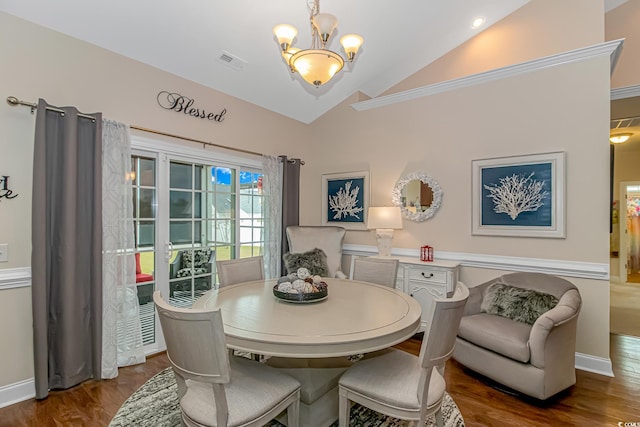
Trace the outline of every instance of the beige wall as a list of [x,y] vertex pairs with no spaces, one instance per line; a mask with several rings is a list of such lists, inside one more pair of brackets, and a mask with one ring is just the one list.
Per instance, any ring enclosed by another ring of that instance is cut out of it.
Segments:
[[640,24],[640,3],[636,0],[630,0],[617,8],[612,10],[605,15],[605,40],[609,41],[625,38],[624,46],[616,68],[612,76],[611,88],[619,88],[633,86],[640,84]]
[[[306,135],[307,126],[295,121],[140,63],[21,20],[0,12],[0,44],[2,76],[0,80],[0,93],[3,97],[14,96],[33,103],[42,98],[55,105],[74,105],[84,112],[103,111],[103,117],[188,137],[273,155],[283,154],[305,157],[304,146],[298,143]],[[0,201],[0,243],[9,243],[10,261],[0,264],[0,269],[29,267],[31,254],[30,235],[32,158],[35,116],[25,107],[12,107],[3,101],[0,105],[0,174],[10,176],[11,187],[19,196],[14,199]],[[30,288],[0,290],[0,387],[33,377]],[[194,118],[160,108],[156,102],[156,95],[163,89],[194,97],[199,105],[210,110],[227,109],[226,118],[221,124]]]
[[[609,64],[604,58],[563,66],[358,113],[349,106],[361,96],[356,94],[312,124],[307,126],[147,66],[0,13],[0,47],[3,74],[0,83],[0,94],[34,101],[41,97],[56,105],[75,105],[85,112],[102,111],[106,117],[132,124],[267,153],[300,156],[306,161],[301,178],[301,223],[320,224],[321,174],[368,169],[371,173],[371,205],[389,204],[394,183],[405,172],[426,171],[439,181],[444,191],[443,206],[434,218],[424,223],[405,222],[405,228],[397,233],[393,246],[412,249],[430,242],[437,250],[606,263],[608,259],[608,195],[607,191],[608,147],[600,143],[608,137]],[[471,159],[560,150],[567,152],[567,239],[531,239],[470,236]],[[396,87],[394,91],[473,73],[603,41],[600,2],[532,0],[530,17],[517,12],[499,23],[502,33],[488,33],[431,68],[425,69]],[[0,106],[0,167],[3,174],[10,175],[19,198],[0,203],[0,243],[10,243],[11,261],[0,268],[29,267],[31,159],[34,119],[25,108],[11,108],[3,102]],[[32,377],[31,353],[30,294],[28,288],[0,291],[0,387]],[[578,351],[608,359],[608,287],[606,281],[571,279],[583,293],[584,307],[579,326]],[[229,112],[223,125],[205,122],[160,109],[155,102],[156,94],[163,89],[191,95],[208,108],[226,107]],[[471,286],[500,273],[493,270],[463,268],[462,279]],[[347,232],[347,243],[375,245],[373,232]],[[561,118],[586,124],[583,128],[567,127]],[[521,28],[536,28],[535,34],[518,35]],[[590,200],[594,209],[582,210],[582,200]],[[476,46],[494,54],[491,58],[483,57]]]

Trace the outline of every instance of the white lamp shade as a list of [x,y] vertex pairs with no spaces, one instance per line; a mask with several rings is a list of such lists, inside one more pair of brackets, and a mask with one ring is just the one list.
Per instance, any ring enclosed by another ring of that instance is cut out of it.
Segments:
[[291,25],[285,24],[281,24],[274,27],[273,31],[277,38],[280,45],[290,46],[293,40],[297,34],[297,29]]
[[337,25],[338,21],[334,15],[326,13],[319,13],[312,18],[313,25],[314,25],[324,42],[326,43],[333,31]]
[[364,40],[360,35],[356,34],[348,34],[340,37],[340,42],[346,54],[349,61],[353,61],[353,60],[361,45],[363,44]]
[[400,207],[394,206],[396,207],[369,207],[368,211],[367,228],[372,229],[402,229],[402,219]]

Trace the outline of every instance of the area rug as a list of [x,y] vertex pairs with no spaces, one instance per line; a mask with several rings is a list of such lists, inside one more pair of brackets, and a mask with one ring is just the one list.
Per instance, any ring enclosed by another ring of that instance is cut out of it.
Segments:
[[[149,380],[126,400],[110,423],[108,427],[174,427],[180,425],[180,417],[177,396],[177,388],[172,368],[166,368]],[[361,406],[355,405],[351,410],[350,427],[402,427],[409,426],[408,422],[384,416]],[[445,427],[464,427],[464,422],[457,405],[447,393],[444,399],[442,411]],[[428,426],[435,426],[435,420],[433,416],[424,424]],[[283,425],[273,420],[267,427],[279,427]],[[338,427],[337,421],[330,427]]]

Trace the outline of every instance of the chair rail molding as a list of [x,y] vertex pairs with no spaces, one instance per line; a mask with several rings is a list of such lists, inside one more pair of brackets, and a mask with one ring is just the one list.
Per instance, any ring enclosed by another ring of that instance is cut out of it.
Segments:
[[621,50],[624,39],[616,40],[577,49],[525,62],[446,81],[412,89],[351,104],[352,108],[357,111],[362,111],[387,106],[406,101],[485,83],[512,77],[561,65],[593,59],[605,55],[610,56],[611,68],[611,74],[615,67]]
[[[599,280],[609,280],[609,264],[562,260],[545,259],[469,253],[434,251],[434,259],[456,261],[463,267],[473,267],[489,269],[528,272],[537,272],[568,277],[575,277]],[[356,245],[344,244],[343,253],[349,255],[374,255],[378,252],[376,247],[364,245]],[[418,249],[392,248],[392,255],[412,257],[419,259],[420,254]]]
[[13,288],[26,287],[31,286],[31,267],[21,267],[23,268],[0,269],[0,290],[8,289]]

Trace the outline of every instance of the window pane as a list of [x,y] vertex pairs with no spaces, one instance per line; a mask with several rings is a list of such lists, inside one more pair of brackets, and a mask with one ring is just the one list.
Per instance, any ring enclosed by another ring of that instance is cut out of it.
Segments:
[[191,218],[192,214],[191,205],[192,193],[183,191],[170,191],[170,218]]
[[194,218],[201,218],[206,217],[206,213],[205,211],[203,216],[202,207],[207,206],[201,202],[206,198],[205,193],[194,193],[194,210],[193,212]]
[[147,247],[153,247],[155,242],[155,221],[138,221],[138,230],[137,234],[138,238],[138,248]]
[[155,218],[155,189],[139,189],[139,196],[140,197],[139,204],[139,217],[144,218]]
[[218,167],[212,168],[212,182],[216,191],[223,192],[235,192],[235,170],[230,168]]
[[213,212],[215,212],[215,218],[226,219],[230,219],[235,217],[235,195],[227,194],[219,194],[219,193],[214,196],[214,201]]
[[194,183],[194,189],[197,190],[202,190],[202,175],[205,171],[205,168],[201,165],[194,165],[195,170],[194,177],[195,182]]
[[139,158],[139,168],[136,172],[136,177],[139,185],[144,186],[155,186],[155,159]]
[[202,221],[194,221],[194,226],[193,230],[194,242],[197,243],[201,243],[202,241],[202,229],[203,231],[202,225]]
[[170,167],[170,188],[188,189],[192,189],[192,166],[188,164],[177,163],[175,162],[171,162]]
[[221,221],[216,221],[215,234],[215,241],[218,243],[224,243],[231,244],[235,243],[235,235],[233,227],[232,228],[233,222],[230,220],[225,220]]
[[174,245],[179,244],[190,244],[192,241],[192,226],[191,221],[171,221],[170,224],[170,240]]

